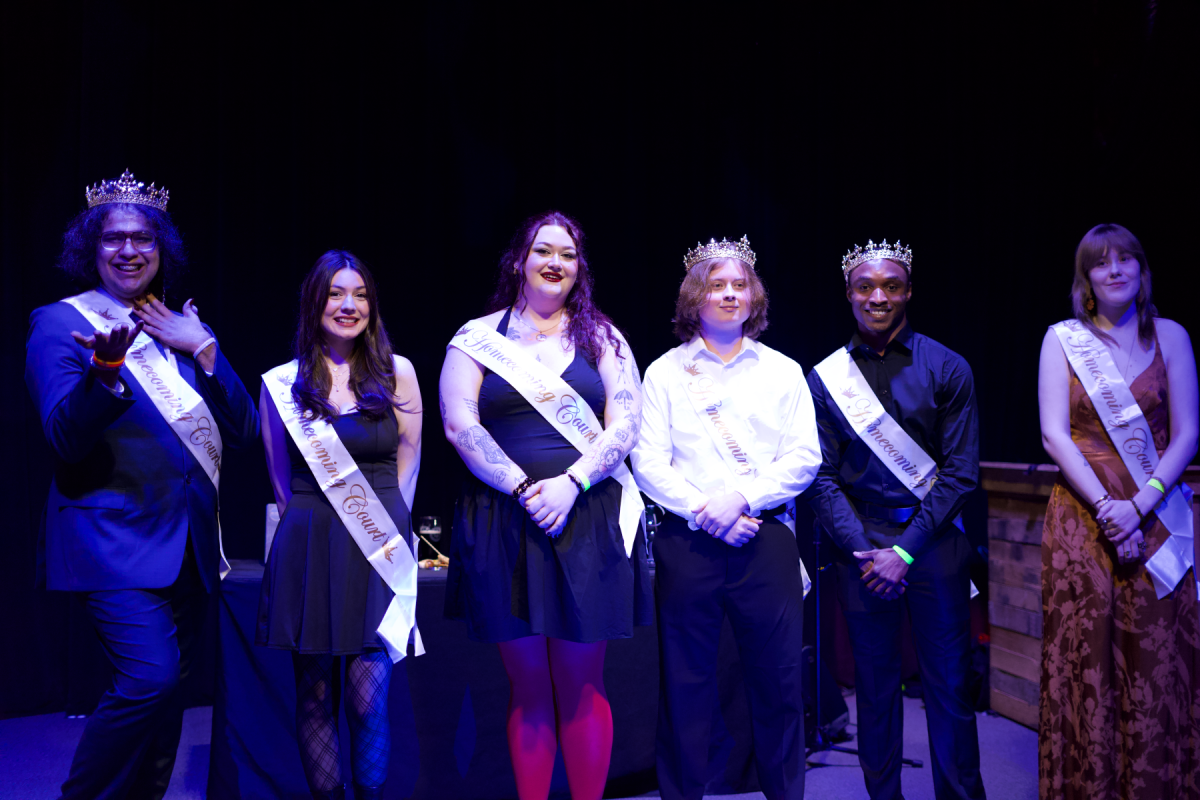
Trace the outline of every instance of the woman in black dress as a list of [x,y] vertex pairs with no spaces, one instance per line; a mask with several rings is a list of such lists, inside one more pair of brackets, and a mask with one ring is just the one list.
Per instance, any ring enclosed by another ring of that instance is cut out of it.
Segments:
[[652,613],[647,565],[640,533],[629,558],[618,521],[622,487],[609,477],[636,443],[640,429],[641,381],[628,343],[591,300],[591,284],[579,225],[560,213],[551,212],[528,220],[501,261],[498,285],[487,314],[475,323],[495,330],[568,384],[606,427],[582,456],[511,384],[456,347],[449,347],[438,389],[445,433],[474,476],[465,485],[454,519],[446,615],[466,620],[472,640],[497,643],[512,687],[507,730],[519,797],[526,800],[547,798],[557,746],[561,744],[573,799],[601,798],[611,756],[612,720],[602,677],[606,640],[632,637],[634,624],[647,624]]
[[[264,384],[260,405],[268,467],[281,518],[269,555],[261,593],[256,645],[292,650],[297,690],[297,733],[306,779],[315,798],[344,798],[336,720],[342,656],[346,657],[346,695],[356,798],[381,798],[390,747],[387,696],[392,662],[376,631],[394,595],[384,580],[372,567],[335,512],[293,440]],[[349,252],[329,251],[314,264],[301,288],[301,316],[295,343],[297,370],[291,398],[311,416],[328,420],[400,532],[411,539],[410,511],[419,468],[422,415],[417,377],[409,360],[393,354],[378,308],[374,281],[365,265]]]

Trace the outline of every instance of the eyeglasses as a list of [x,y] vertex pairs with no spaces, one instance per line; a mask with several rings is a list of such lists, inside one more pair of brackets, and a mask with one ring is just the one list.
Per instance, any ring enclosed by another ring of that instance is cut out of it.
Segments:
[[122,231],[106,231],[100,237],[101,248],[108,251],[116,251],[122,249],[127,241],[132,241],[134,248],[138,251],[144,253],[154,251],[157,243],[155,235],[151,232],[141,231],[126,232]]

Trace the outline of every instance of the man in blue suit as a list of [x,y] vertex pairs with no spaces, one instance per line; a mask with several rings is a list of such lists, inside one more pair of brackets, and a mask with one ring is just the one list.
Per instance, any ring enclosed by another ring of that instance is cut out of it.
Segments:
[[55,472],[43,518],[44,575],[49,589],[79,593],[114,669],[114,682],[87,723],[62,792],[64,798],[162,798],[169,783],[181,730],[182,710],[175,692],[188,667],[204,616],[206,593],[215,587],[224,564],[219,542],[218,491],[223,443],[237,448],[254,442],[260,428],[256,407],[189,299],[179,315],[162,304],[164,280],[184,261],[180,237],[166,212],[167,191],[144,186],[128,174],[87,190],[88,207],[68,228],[59,265],[90,291],[33,311],[27,344],[26,381],[55,457]]

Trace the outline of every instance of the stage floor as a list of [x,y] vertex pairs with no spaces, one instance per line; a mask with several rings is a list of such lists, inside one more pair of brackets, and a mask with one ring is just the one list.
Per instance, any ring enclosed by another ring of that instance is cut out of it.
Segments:
[[[61,713],[0,721],[0,800],[21,800],[56,797],[59,785],[65,779],[84,721],[66,719]],[[1004,718],[980,714],[978,718],[984,784],[990,800],[1031,800],[1037,797],[1037,733]],[[208,777],[212,709],[206,707],[187,710],[175,773],[166,800],[202,800]],[[815,798],[834,797],[846,800],[867,799],[856,757],[828,751],[813,758],[829,766],[809,769],[805,795]],[[904,699],[905,728],[905,755],[925,761],[922,769],[904,768],[903,790],[907,800],[934,800],[923,709],[921,700]],[[761,800],[763,794],[725,795],[727,799]],[[846,696],[851,719],[855,718],[854,696]]]

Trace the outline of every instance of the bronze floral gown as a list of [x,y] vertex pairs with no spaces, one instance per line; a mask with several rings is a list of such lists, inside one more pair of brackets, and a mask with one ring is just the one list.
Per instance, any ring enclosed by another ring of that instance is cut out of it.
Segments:
[[[1088,503],[1060,478],[1052,493],[1047,511],[1042,546],[1042,577],[1044,628],[1039,735],[1039,789],[1041,798],[1076,798],[1093,800],[1167,800],[1200,798],[1200,635],[1196,582],[1190,570],[1172,593],[1159,601],[1143,561],[1121,566],[1112,544],[1102,535]],[[1100,422],[1082,384],[1070,374],[1070,414],[1072,439],[1089,461],[1107,493],[1120,500],[1134,496],[1137,487]],[[1152,431],[1160,456],[1170,439],[1166,368],[1156,341],[1155,359],[1130,387]],[[1151,514],[1142,528],[1147,543],[1146,558],[1153,555],[1170,534]]]

